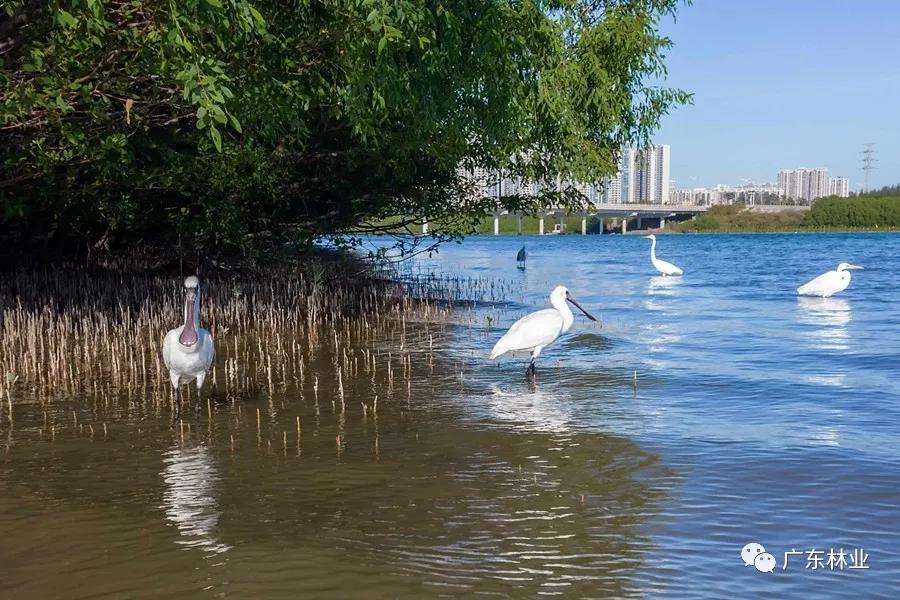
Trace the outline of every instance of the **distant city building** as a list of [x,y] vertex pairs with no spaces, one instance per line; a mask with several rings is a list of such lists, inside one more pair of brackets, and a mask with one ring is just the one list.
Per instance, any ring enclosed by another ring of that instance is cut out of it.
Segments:
[[672,203],[677,205],[684,206],[694,205],[699,206],[709,206],[722,203],[721,192],[718,190],[700,187],[689,189],[674,189],[671,195]]
[[779,203],[780,194],[778,185],[770,183],[757,184],[752,182],[737,186],[717,185],[713,188],[676,189],[671,192],[672,204],[684,205],[710,206],[720,204],[767,205]]
[[807,178],[807,186],[805,199],[811,201],[817,198],[828,196],[830,192],[829,188],[830,182],[830,178],[827,169],[811,169]]
[[654,145],[639,152],[635,168],[635,202],[649,204],[665,204],[669,203],[670,163],[671,154],[669,145]]
[[654,145],[640,151],[630,147],[623,148],[620,158],[618,171],[614,177],[605,180],[604,187],[603,202],[609,204],[626,204],[633,203],[656,204],[666,204],[670,203],[671,155],[671,147],[667,145]]
[[622,178],[619,176],[611,178],[604,179],[602,201],[605,204],[621,204],[623,196],[622,187]]
[[626,147],[621,150],[618,168],[616,175],[604,180],[602,202],[606,204],[612,204],[633,203],[635,196],[635,164],[637,153],[635,149],[630,147]]
[[540,195],[546,184],[555,189],[574,187],[593,204],[664,204],[709,206],[719,204],[765,205],[787,203],[793,204],[799,201],[811,202],[818,198],[831,195],[849,197],[849,179],[841,176],[830,177],[826,168],[803,168],[782,170],[778,174],[776,183],[749,183],[737,186],[718,185],[713,188],[676,189],[671,179],[671,147],[662,143],[640,150],[630,147],[623,148],[620,154],[617,173],[597,184],[591,184],[565,180],[547,184],[520,180],[481,168],[470,170],[461,169],[460,174],[476,183],[479,192],[488,197],[497,197],[515,194],[534,197]]
[[[656,204],[669,204],[672,200],[671,167],[671,147],[667,145],[654,145],[640,151],[630,147],[622,148],[616,175],[605,179],[599,184],[589,184],[571,181],[557,181],[556,187],[563,188],[573,186],[593,204],[624,204],[633,203]],[[509,177],[501,177],[499,173],[482,168],[462,169],[458,173],[474,183],[479,194],[489,197],[497,197],[516,194],[527,196],[538,196],[544,188],[540,183],[520,180]]]
[[780,195],[785,198],[795,200],[804,200],[808,202],[830,194],[830,180],[827,169],[821,168],[810,169],[804,168],[783,170],[778,173],[777,184]]
[[841,197],[849,197],[849,178],[841,176],[837,176],[830,179],[829,195]]
[[786,198],[799,198],[801,195],[801,177],[797,170],[781,170],[777,176],[777,184],[780,195]]

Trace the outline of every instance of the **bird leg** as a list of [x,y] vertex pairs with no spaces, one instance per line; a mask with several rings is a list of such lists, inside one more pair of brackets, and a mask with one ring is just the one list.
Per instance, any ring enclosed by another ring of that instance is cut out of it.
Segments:
[[201,406],[201,391],[203,384],[205,380],[205,373],[199,375],[196,379],[196,386],[197,396],[195,402],[196,417],[199,419],[202,411]]
[[536,372],[534,360],[533,358],[526,370],[526,377],[530,379],[534,379],[535,377]]
[[174,397],[174,405],[173,422],[177,421],[181,415],[181,397],[180,388],[177,386],[173,387]]

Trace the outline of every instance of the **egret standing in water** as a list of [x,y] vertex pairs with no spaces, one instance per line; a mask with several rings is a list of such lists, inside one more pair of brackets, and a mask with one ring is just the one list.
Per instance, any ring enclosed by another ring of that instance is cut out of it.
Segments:
[[516,257],[518,269],[524,269],[527,256],[525,246],[523,246],[518,252]]
[[652,240],[651,249],[651,261],[654,267],[664,276],[682,275],[683,273],[682,269],[669,262],[657,258],[655,250],[656,246],[656,238],[654,234],[650,234],[644,238]]
[[798,295],[805,296],[829,297],[846,289],[849,285],[851,281],[851,274],[848,270],[860,270],[864,267],[843,262],[838,265],[836,270],[829,271],[800,286],[797,290]]
[[545,347],[552,343],[562,334],[570,329],[574,321],[574,316],[566,303],[570,302],[580,310],[592,321],[598,320],[580,306],[564,286],[557,286],[550,295],[551,308],[531,313],[516,321],[495,345],[490,356],[492,360],[508,352],[531,351],[531,361],[525,373],[532,378],[535,373],[535,361]]
[[162,353],[164,362],[169,371],[171,383],[176,397],[176,417],[180,415],[181,401],[180,386],[196,380],[198,393],[196,401],[196,412],[200,413],[200,403],[199,392],[204,382],[207,372],[214,361],[215,351],[213,338],[208,331],[200,327],[201,294],[199,281],[196,276],[188,276],[184,282],[185,303],[184,308],[184,324],[168,332],[163,341]]

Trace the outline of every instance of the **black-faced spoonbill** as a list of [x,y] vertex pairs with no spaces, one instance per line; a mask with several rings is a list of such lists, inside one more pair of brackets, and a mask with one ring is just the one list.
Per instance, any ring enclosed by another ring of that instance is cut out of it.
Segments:
[[798,295],[807,296],[829,297],[836,293],[843,291],[848,287],[851,281],[851,274],[848,270],[860,270],[864,267],[843,262],[838,265],[836,270],[829,271],[800,286],[797,290]]
[[531,351],[531,360],[525,373],[533,378],[535,371],[535,361],[545,347],[551,344],[562,334],[570,329],[574,321],[574,317],[566,302],[570,302],[584,313],[586,317],[593,321],[598,320],[580,306],[564,286],[558,286],[550,293],[550,301],[553,308],[533,312],[515,322],[494,346],[490,356],[492,360],[508,352]]
[[180,415],[181,401],[180,386],[196,380],[197,386],[196,412],[200,413],[200,403],[199,392],[204,382],[206,374],[214,360],[215,351],[213,338],[208,331],[200,327],[201,294],[199,281],[196,276],[188,276],[184,282],[185,303],[184,308],[184,324],[168,332],[163,341],[162,353],[164,362],[169,371],[171,383],[176,397],[176,417]]
[[657,258],[655,250],[656,246],[656,237],[654,234],[650,234],[644,238],[652,240],[651,249],[651,261],[654,267],[664,276],[682,275],[683,273],[682,269],[669,262]]

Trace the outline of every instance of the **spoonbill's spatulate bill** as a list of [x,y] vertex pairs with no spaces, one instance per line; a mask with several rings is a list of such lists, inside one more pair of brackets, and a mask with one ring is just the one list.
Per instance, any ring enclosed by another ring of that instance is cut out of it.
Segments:
[[846,289],[849,285],[851,281],[851,274],[848,270],[854,270],[863,269],[863,267],[843,262],[838,265],[836,270],[829,271],[800,286],[797,290],[798,295],[807,296],[829,297]]
[[568,332],[574,321],[574,317],[566,302],[571,303],[584,313],[586,317],[593,321],[598,320],[580,306],[564,286],[557,286],[550,295],[551,308],[531,313],[515,322],[506,333],[495,345],[489,358],[494,359],[508,352],[527,351],[531,352],[531,360],[526,371],[528,375],[533,376],[535,371],[535,361],[545,347],[552,343],[563,333]]
[[169,331],[164,338],[162,352],[164,363],[169,371],[171,383],[176,397],[176,416],[180,413],[181,397],[180,386],[196,380],[198,392],[196,402],[196,411],[200,411],[199,391],[204,382],[206,374],[214,360],[215,351],[213,338],[208,331],[200,327],[201,292],[198,277],[190,276],[185,279],[184,286],[185,301],[184,306],[184,324]]
[[682,269],[671,263],[661,259],[658,259],[655,252],[657,240],[654,234],[650,234],[644,238],[652,240],[651,249],[651,261],[653,265],[662,275],[667,276],[682,275],[683,273]]
[[518,251],[516,259],[518,264],[517,266],[521,269],[524,269],[527,256],[525,245]]

